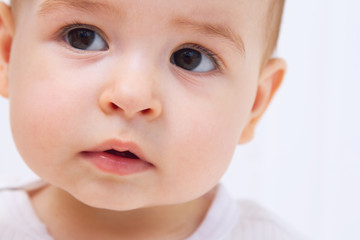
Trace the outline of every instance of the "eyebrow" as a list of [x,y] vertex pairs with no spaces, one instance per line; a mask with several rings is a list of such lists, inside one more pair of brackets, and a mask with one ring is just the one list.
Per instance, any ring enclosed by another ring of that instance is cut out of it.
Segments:
[[59,11],[59,9],[66,8],[74,9],[79,11],[86,12],[95,12],[101,10],[102,10],[109,13],[109,14],[113,14],[118,11],[116,7],[99,1],[91,0],[44,0],[46,1],[42,2],[39,8],[38,13],[40,15],[46,15],[56,10]]
[[238,49],[243,56],[244,57],[246,56],[245,45],[241,37],[236,33],[229,27],[224,24],[215,24],[203,22],[197,22],[186,19],[180,19],[180,18],[174,20],[174,24],[177,25],[181,25],[191,29],[195,31],[198,31],[204,34],[213,36],[220,37],[229,41]]

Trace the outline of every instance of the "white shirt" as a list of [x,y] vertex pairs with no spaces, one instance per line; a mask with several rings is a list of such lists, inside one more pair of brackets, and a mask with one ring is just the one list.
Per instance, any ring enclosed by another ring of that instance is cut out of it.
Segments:
[[[227,192],[224,186],[219,185],[216,196],[203,222],[198,228],[187,240],[298,240],[303,239],[296,236],[297,235],[289,230],[269,213],[255,203],[248,201],[234,201]],[[38,218],[32,206],[28,195],[26,191],[30,189],[35,189],[41,186],[41,182],[37,181],[30,184],[20,185],[13,187],[0,187],[0,240],[54,240],[48,233],[46,227]]]

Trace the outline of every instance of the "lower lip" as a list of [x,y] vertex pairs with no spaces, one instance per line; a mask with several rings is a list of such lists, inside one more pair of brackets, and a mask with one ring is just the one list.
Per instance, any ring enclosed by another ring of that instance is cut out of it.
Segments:
[[93,164],[99,169],[106,172],[122,176],[129,175],[146,171],[153,167],[151,163],[144,161],[140,159],[134,159],[126,158],[118,156],[104,152],[83,152],[82,154],[87,160]]

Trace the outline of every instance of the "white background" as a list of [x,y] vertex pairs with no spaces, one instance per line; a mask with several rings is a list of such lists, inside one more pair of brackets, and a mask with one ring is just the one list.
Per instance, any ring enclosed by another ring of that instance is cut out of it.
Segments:
[[[286,59],[288,64],[288,72],[284,83],[258,128],[253,142],[238,148],[231,165],[223,180],[233,194],[239,198],[251,198],[277,214],[291,225],[312,239],[327,240],[360,239],[360,195],[359,191],[360,175],[360,115],[359,111],[360,97],[360,79],[358,75],[360,50],[360,2],[353,0],[309,0],[295,1],[287,0],[277,55]],[[29,175],[29,171],[20,160],[11,138],[8,119],[8,101],[0,98],[0,176],[13,175]]]

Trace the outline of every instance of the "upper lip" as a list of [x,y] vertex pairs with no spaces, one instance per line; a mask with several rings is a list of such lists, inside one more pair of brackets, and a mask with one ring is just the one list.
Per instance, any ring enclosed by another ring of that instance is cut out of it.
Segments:
[[103,152],[111,150],[115,150],[119,152],[124,152],[128,151],[134,154],[140,159],[148,162],[146,157],[143,152],[137,144],[133,142],[129,141],[123,141],[116,139],[110,139],[99,144],[93,148],[84,152]]

